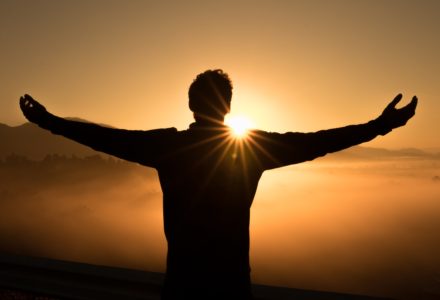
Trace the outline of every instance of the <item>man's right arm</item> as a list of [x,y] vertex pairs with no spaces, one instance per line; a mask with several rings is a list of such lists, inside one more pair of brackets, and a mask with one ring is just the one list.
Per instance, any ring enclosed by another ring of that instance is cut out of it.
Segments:
[[148,166],[155,167],[157,162],[158,157],[161,153],[161,149],[164,145],[164,135],[176,129],[165,129],[146,131],[138,131],[117,129],[105,127],[95,124],[69,120],[56,116],[50,113],[39,103],[30,96],[26,95],[20,98],[20,106],[25,116],[28,120],[53,133],[58,134],[99,151],[127,160],[139,163]]

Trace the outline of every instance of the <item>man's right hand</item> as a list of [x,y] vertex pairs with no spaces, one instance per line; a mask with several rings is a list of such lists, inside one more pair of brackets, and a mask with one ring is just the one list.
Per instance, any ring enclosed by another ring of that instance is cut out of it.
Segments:
[[30,96],[30,95],[26,94],[24,96],[20,97],[19,104],[20,102],[20,107],[25,117],[31,122],[35,123],[39,125],[43,124],[46,121],[49,114],[46,109],[45,107],[35,100]]

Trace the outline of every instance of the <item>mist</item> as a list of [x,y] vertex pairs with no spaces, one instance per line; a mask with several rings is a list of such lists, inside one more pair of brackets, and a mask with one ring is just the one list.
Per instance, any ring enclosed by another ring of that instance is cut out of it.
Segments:
[[440,181],[437,176],[440,172],[438,161],[399,158],[376,161],[330,161],[322,160],[286,168],[276,172],[264,174],[252,211],[252,238],[251,243],[254,281],[270,284],[322,290],[340,291],[405,299],[437,299],[440,295],[440,258],[438,254],[440,243]]
[[[440,161],[436,159],[405,157],[370,160],[351,160],[335,159],[331,157],[264,173],[251,211],[251,264],[253,281],[257,283],[298,288],[393,297],[401,299],[434,299],[440,296],[440,260],[438,253],[440,242]],[[0,251],[18,254],[162,272],[165,268],[166,244],[163,231],[161,192],[156,171],[134,164],[96,157],[85,159],[68,159],[57,157],[38,162],[25,161],[5,162],[0,167]]]
[[161,192],[156,173],[153,169],[144,168],[134,164],[120,161],[107,161],[99,157],[93,157],[88,159],[79,159],[69,160],[57,159],[48,162],[28,163],[1,168],[0,203],[0,238],[2,242],[0,250],[16,254],[37,256],[105,265],[117,266],[155,271],[164,271],[166,244],[162,233]]

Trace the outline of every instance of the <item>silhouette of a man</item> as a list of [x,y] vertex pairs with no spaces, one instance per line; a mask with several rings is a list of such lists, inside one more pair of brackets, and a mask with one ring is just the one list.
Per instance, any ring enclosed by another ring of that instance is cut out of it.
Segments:
[[167,266],[162,299],[251,299],[249,256],[249,228],[250,208],[263,171],[306,161],[371,140],[379,135],[385,135],[393,129],[404,125],[415,113],[418,99],[414,96],[409,104],[400,109],[394,108],[403,95],[396,96],[379,117],[367,123],[309,133],[288,132],[284,134],[253,130],[243,139],[234,138],[228,127],[223,124],[224,116],[229,112],[232,93],[232,86],[229,77],[221,70],[210,70],[198,75],[189,88],[189,108],[193,111],[195,120],[187,130],[178,131],[174,128],[140,131],[123,130],[103,127],[95,124],[66,120],[50,113],[28,94],[20,98],[20,106],[27,119],[50,131],[114,156],[157,169],[163,193],[164,229],[168,245]]

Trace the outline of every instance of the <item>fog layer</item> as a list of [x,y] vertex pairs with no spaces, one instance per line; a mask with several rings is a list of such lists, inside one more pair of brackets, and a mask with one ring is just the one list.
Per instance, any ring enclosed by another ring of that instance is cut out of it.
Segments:
[[[257,283],[318,290],[325,290],[412,299],[438,299],[440,292],[440,164],[436,159],[391,158],[384,160],[339,160],[325,159],[267,172],[263,175],[251,212],[251,263],[253,280]],[[156,171],[132,164],[95,157],[84,159],[69,159],[53,157],[40,162],[32,162],[16,158],[2,164],[0,170],[0,251],[13,253],[163,272],[165,267],[166,244],[163,233],[161,193]]]

